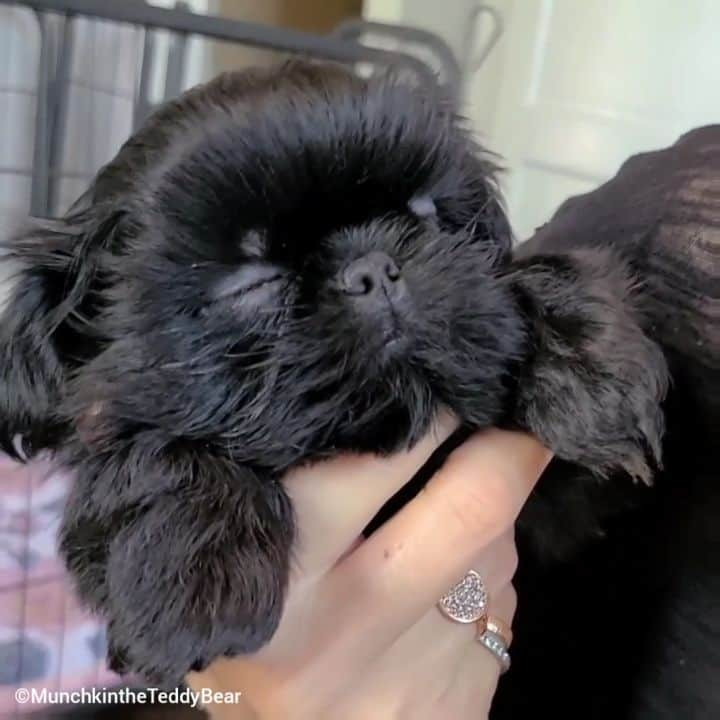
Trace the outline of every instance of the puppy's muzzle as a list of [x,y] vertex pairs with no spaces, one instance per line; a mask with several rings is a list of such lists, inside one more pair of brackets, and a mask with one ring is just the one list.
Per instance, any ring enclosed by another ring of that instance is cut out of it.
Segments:
[[339,274],[339,286],[357,314],[363,319],[364,332],[377,339],[383,347],[397,350],[405,345],[402,341],[405,336],[405,320],[410,308],[408,288],[400,269],[393,259],[386,252],[374,251],[350,262]]

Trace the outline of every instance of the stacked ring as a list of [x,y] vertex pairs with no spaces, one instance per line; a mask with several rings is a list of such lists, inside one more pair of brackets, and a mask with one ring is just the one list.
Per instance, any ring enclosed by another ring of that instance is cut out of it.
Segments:
[[493,654],[500,664],[503,673],[509,669],[511,660],[508,649],[512,640],[512,632],[509,626],[497,618],[488,616],[487,611],[489,600],[487,591],[480,575],[476,570],[469,570],[461,581],[451,588],[438,602],[438,607],[443,614],[452,621],[464,624],[477,623],[477,641]]
[[488,629],[478,633],[477,638],[478,642],[493,654],[499,662],[501,669],[501,673],[505,673],[510,668],[511,660],[508,650],[508,644],[503,636]]

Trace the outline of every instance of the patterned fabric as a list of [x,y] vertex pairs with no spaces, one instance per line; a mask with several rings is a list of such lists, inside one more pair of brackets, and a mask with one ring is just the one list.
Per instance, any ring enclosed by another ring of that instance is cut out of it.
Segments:
[[79,606],[56,550],[56,535],[69,480],[66,475],[52,471],[46,457],[23,466],[0,453],[0,719],[10,719],[38,709],[37,705],[18,705],[14,700],[15,688],[22,687],[55,690],[69,690],[98,686],[109,687],[120,683],[119,678],[107,669],[105,663],[105,639],[102,626]]

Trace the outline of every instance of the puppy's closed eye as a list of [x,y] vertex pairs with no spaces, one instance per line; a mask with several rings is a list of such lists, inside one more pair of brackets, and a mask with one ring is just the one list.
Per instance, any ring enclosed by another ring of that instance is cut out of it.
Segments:
[[269,263],[261,262],[249,262],[217,285],[213,293],[213,297],[218,300],[237,295],[250,295],[268,285],[274,284],[285,279],[285,273],[278,267]]
[[277,266],[266,262],[249,262],[215,285],[211,296],[216,301],[231,299],[234,308],[243,308],[259,307],[277,293],[287,280],[287,273]]
[[[222,279],[214,281],[208,294],[209,304],[230,302],[233,309],[248,309],[260,306],[277,292],[282,281],[287,278],[284,270],[268,261],[269,246],[267,234],[263,230],[242,228],[237,234],[233,244],[233,254],[225,261],[234,264],[236,268],[223,276]],[[200,267],[199,263],[192,268]]]

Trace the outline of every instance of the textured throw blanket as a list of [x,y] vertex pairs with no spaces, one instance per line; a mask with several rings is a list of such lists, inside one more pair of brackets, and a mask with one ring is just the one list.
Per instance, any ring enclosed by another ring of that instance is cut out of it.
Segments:
[[631,261],[643,283],[652,335],[665,349],[673,377],[673,388],[666,406],[667,422],[665,468],[638,508],[609,527],[606,537],[566,566],[544,570],[521,562],[516,582],[520,601],[513,651],[513,671],[502,681],[490,719],[501,720],[534,717],[536,708],[554,708],[553,718],[651,720],[720,718],[720,377],[720,124],[690,131],[669,148],[631,157],[611,180],[590,193],[567,200],[547,224],[517,250],[519,255],[551,253],[587,246],[612,247]]
[[674,364],[676,372],[687,378],[698,403],[716,418],[720,407],[719,387],[709,385],[720,371],[720,124],[690,131],[669,148],[634,156],[625,163],[614,178],[590,193],[567,200],[548,223],[520,248],[520,253],[552,252],[589,245],[610,246],[629,257],[645,282],[654,324],[654,336],[677,360]]

